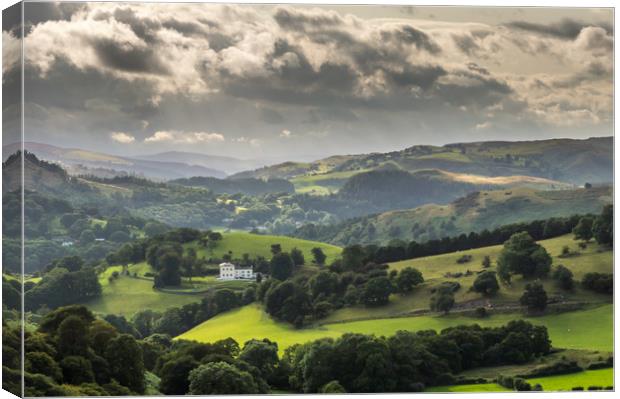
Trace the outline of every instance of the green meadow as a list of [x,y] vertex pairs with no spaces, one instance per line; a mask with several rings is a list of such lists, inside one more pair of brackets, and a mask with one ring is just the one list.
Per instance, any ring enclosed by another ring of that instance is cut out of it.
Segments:
[[336,246],[328,244],[283,236],[265,235],[254,234],[242,232],[233,232],[229,233],[223,233],[223,238],[212,251],[205,248],[197,243],[188,244],[185,246],[193,246],[197,251],[198,256],[221,258],[230,251],[233,255],[233,258],[241,258],[243,254],[248,253],[251,257],[262,256],[268,259],[271,257],[271,244],[280,244],[283,251],[287,252],[296,247],[303,252],[307,264],[311,263],[313,258],[311,252],[312,248],[317,247],[321,247],[327,258],[325,263],[329,263],[337,258],[340,254],[342,249]]
[[116,314],[130,317],[137,312],[143,310],[148,309],[160,312],[172,307],[180,307],[189,303],[200,301],[203,296],[195,295],[185,295],[163,292],[153,289],[153,281],[121,275],[116,279],[112,281],[107,280],[114,271],[121,271],[121,266],[115,266],[109,268],[99,276],[99,280],[102,287],[102,295],[94,300],[85,303],[92,311],[108,314]]
[[[576,373],[550,376],[538,378],[526,379],[531,385],[540,384],[544,391],[570,391],[574,387],[582,387],[585,391],[591,386],[596,386],[604,388],[613,386],[614,382],[612,367],[607,369],[593,370],[587,370]],[[431,387],[425,392],[505,392],[510,390],[496,383],[486,383],[484,384],[469,384]]]
[[400,330],[416,331],[430,329],[439,331],[445,328],[459,325],[476,323],[482,326],[501,326],[514,319],[524,319],[538,325],[546,325],[554,347],[573,349],[587,349],[608,352],[613,351],[613,312],[612,305],[604,305],[589,309],[537,317],[524,317],[519,314],[500,314],[481,319],[458,315],[438,316],[421,316],[367,320],[320,325],[312,328],[296,329],[285,323],[276,322],[270,317],[255,303],[217,316],[201,324],[176,338],[207,342],[211,342],[230,337],[242,343],[252,338],[267,338],[278,343],[281,350],[296,343],[302,343],[324,337],[337,337],[348,332],[389,336]]
[[[455,281],[461,284],[461,288],[454,294],[457,304],[483,299],[479,294],[468,291],[475,280],[477,271],[483,270],[481,263],[485,255],[489,256],[492,262],[491,270],[495,270],[497,258],[503,245],[494,246],[407,260],[390,264],[390,270],[401,270],[406,267],[414,267],[422,273],[425,279],[425,283],[417,287],[412,293],[405,296],[395,294],[390,297],[390,305],[372,308],[361,306],[343,308],[334,312],[325,319],[326,323],[354,320],[405,316],[413,312],[428,309],[432,288],[446,281]],[[573,272],[575,280],[581,280],[586,273],[592,272],[611,273],[613,269],[613,252],[593,242],[589,242],[586,249],[580,249],[571,234],[559,237],[540,241],[553,258],[553,265],[562,264]],[[549,297],[560,297],[567,301],[593,303],[609,303],[609,297],[585,290],[578,286],[572,291],[568,292],[561,289],[550,278],[541,280]],[[501,284],[499,292],[489,300],[494,306],[513,305],[518,302],[528,281],[514,275],[510,285]],[[573,255],[563,258],[559,257],[564,246],[568,246]],[[464,255],[469,255],[473,258],[467,263],[459,264],[456,260]],[[470,276],[447,277],[445,273],[465,273],[469,270]]]

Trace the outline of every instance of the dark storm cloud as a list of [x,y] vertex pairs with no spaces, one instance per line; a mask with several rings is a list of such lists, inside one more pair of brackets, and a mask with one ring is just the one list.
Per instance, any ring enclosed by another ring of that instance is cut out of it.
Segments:
[[418,87],[424,90],[428,89],[434,85],[438,78],[447,74],[446,70],[439,66],[418,66],[408,65],[401,71],[390,71],[388,70],[384,71],[389,78],[394,84],[398,88]]
[[140,48],[133,46],[126,46],[111,40],[95,40],[92,44],[95,51],[101,62],[107,67],[127,72],[166,75],[170,73],[151,48]]
[[437,83],[437,91],[442,99],[455,106],[462,105],[475,105],[479,107],[486,107],[497,103],[512,93],[513,89],[506,83],[494,78],[463,71],[460,73],[453,73],[453,75],[471,79],[475,83],[467,85],[448,83]]
[[310,14],[297,12],[290,9],[280,8],[274,13],[274,18],[281,28],[292,31],[301,32],[305,32],[309,28],[313,29],[331,27],[341,25],[343,21],[337,14],[318,14],[314,15]]
[[204,27],[197,23],[192,22],[180,21],[176,19],[172,18],[163,22],[162,26],[166,28],[175,30],[181,33],[186,36],[205,36],[205,31]]
[[467,64],[468,69],[469,69],[480,74],[489,76],[491,74],[490,73],[487,68],[482,67],[475,63],[471,62]]
[[613,34],[613,29],[608,24],[602,24],[594,25],[570,19],[564,19],[558,23],[546,24],[541,24],[524,21],[514,21],[507,24],[508,27],[510,27],[554,37],[569,40],[574,40],[579,35],[583,28],[591,26],[597,26],[603,28],[609,34]]
[[402,43],[411,44],[415,45],[418,50],[425,50],[432,54],[436,54],[441,52],[441,47],[425,33],[422,31],[410,26],[405,26],[400,29],[393,31],[385,31],[381,32],[381,35],[384,40],[395,40]]
[[457,47],[464,53],[468,55],[471,55],[480,49],[478,45],[470,35],[466,34],[460,35],[452,34],[452,38]]
[[279,124],[283,122],[284,122],[284,118],[281,113],[274,109],[270,108],[262,108],[261,111],[261,119],[266,122],[270,124]]
[[58,2],[44,2],[30,3],[26,2],[24,5],[24,20],[26,25],[35,25],[42,22],[51,21],[66,21],[70,20],[72,15],[85,7],[85,3],[76,3],[66,2],[62,3]]
[[117,8],[114,12],[112,16],[105,16],[108,17],[112,17],[117,21],[128,25],[136,35],[147,43],[154,43],[156,40],[156,32],[161,28],[161,24],[157,21],[150,18],[138,17],[132,8]]
[[[259,146],[295,157],[309,147],[369,150],[391,146],[412,142],[412,130],[430,143],[469,134],[499,136],[527,130],[533,136],[544,129],[573,125],[598,133],[608,125],[611,96],[605,85],[610,78],[613,37],[599,26],[570,31],[567,24],[557,24],[555,36],[538,26],[538,36],[515,31],[533,26],[503,26],[443,21],[416,21],[401,19],[364,19],[319,8],[278,7],[274,10],[252,6],[187,5],[158,7],[152,4],[90,3],[68,23],[59,19],[33,26],[28,64],[29,126],[41,138],[72,146],[109,144],[127,153],[144,151],[144,139],[158,131],[191,132],[215,132],[225,137],[221,147],[226,154],[254,156]],[[148,151],[161,150],[172,144],[183,150],[195,150],[190,144],[146,143]],[[135,138],[131,143],[111,142],[110,132],[123,132]],[[533,70],[516,71],[515,67],[522,59],[528,61],[538,57]],[[16,47],[16,38],[4,37]],[[585,120],[603,120],[600,126]]]

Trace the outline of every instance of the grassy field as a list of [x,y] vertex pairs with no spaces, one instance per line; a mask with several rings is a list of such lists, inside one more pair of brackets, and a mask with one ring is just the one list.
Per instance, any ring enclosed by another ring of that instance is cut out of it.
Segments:
[[540,378],[528,379],[531,384],[540,384],[545,391],[560,391],[571,390],[572,387],[582,387],[586,389],[591,386],[600,386],[604,388],[610,386],[614,385],[613,371],[612,367],[607,369],[593,370],[588,370],[578,373],[544,377]]
[[[426,281],[411,294],[406,296],[392,295],[389,305],[375,308],[367,308],[362,306],[343,308],[328,316],[326,322],[400,316],[419,310],[428,309],[431,288],[445,281],[458,281],[462,288],[455,294],[456,303],[462,303],[472,301],[487,301],[479,294],[469,291],[476,277],[476,273],[458,278],[444,277],[445,273],[464,273],[468,270],[473,272],[482,270],[481,262],[486,254],[491,257],[493,270],[502,245],[494,246],[403,261],[390,264],[390,269],[399,270],[409,266],[416,268],[422,273]],[[590,272],[612,273],[613,269],[612,251],[591,242],[585,250],[581,250],[570,234],[540,242],[552,256],[554,265],[562,264],[572,271],[576,280],[581,280],[584,274]],[[584,290],[578,287],[572,292],[562,291],[550,278],[542,281],[549,296],[562,296],[565,300],[597,303],[609,301],[609,297]],[[514,304],[522,294],[526,283],[522,278],[514,277],[511,286],[502,285],[497,295],[489,300],[493,305]],[[558,258],[563,246],[567,246],[577,255],[565,258]],[[466,254],[472,256],[472,261],[459,265],[456,260]]]
[[[608,387],[614,385],[613,374],[613,369],[592,370],[587,370],[582,372],[569,374],[543,377],[540,378],[526,379],[531,385],[540,384],[544,391],[569,391],[574,387],[583,387],[585,391],[590,386]],[[504,392],[510,390],[495,383],[488,383],[484,384],[470,384],[447,386],[430,387],[426,392]]]
[[490,230],[507,224],[559,217],[563,217],[574,214],[600,213],[604,205],[612,202],[612,190],[610,186],[595,187],[591,189],[540,190],[540,185],[533,185],[539,189],[531,188],[531,182],[522,186],[499,190],[485,190],[459,199],[449,204],[427,204],[411,209],[389,211],[367,218],[350,226],[331,238],[330,242],[336,243],[347,242],[349,235],[358,228],[363,228],[366,223],[373,223],[377,232],[370,238],[366,235],[361,239],[386,243],[393,239],[414,240],[421,242],[434,238],[457,235],[474,231]]
[[99,276],[99,280],[102,286],[102,296],[90,302],[85,303],[91,310],[106,314],[117,314],[130,317],[137,312],[143,310],[148,309],[160,312],[172,307],[179,307],[189,303],[200,301],[202,297],[201,295],[182,295],[171,293],[165,293],[152,289],[153,283],[154,282],[122,275],[117,279],[112,282],[108,281],[109,276],[115,271],[120,271],[121,267],[118,266],[109,268]]
[[[500,326],[513,319],[524,318],[519,314],[501,314],[482,319],[471,318],[457,315],[451,315],[438,317],[424,316],[369,320],[342,323],[326,324],[316,327],[297,330],[287,324],[276,322],[261,310],[256,303],[218,316],[205,322],[183,334],[179,338],[208,342],[213,342],[230,336],[239,342],[244,342],[251,338],[268,338],[278,343],[281,350],[295,343],[301,343],[324,337],[336,337],[348,332],[390,336],[401,329],[413,331],[429,329],[440,330],[452,326],[477,323],[483,326]],[[559,348],[586,349],[608,352],[613,351],[613,314],[612,305],[605,305],[591,309],[526,319],[535,324],[547,326],[554,346]]]
[[336,192],[346,183],[347,179],[355,175],[356,174],[368,171],[366,168],[361,170],[339,172],[333,172],[321,174],[312,174],[296,177],[290,180],[293,184],[297,193],[305,193],[319,195],[327,195]]
[[507,392],[512,391],[498,384],[494,383],[487,383],[483,384],[468,384],[448,386],[440,386],[432,387],[428,388],[425,392],[460,392],[464,393],[471,392]]
[[244,253],[248,253],[251,257],[262,256],[268,259],[271,257],[271,244],[280,244],[283,251],[287,252],[296,247],[303,252],[307,264],[310,264],[313,258],[311,252],[312,248],[317,247],[322,248],[327,258],[326,262],[329,263],[341,254],[341,248],[336,246],[323,243],[281,236],[251,234],[243,232],[233,232],[231,233],[223,233],[223,238],[211,252],[197,243],[190,243],[185,246],[193,246],[196,250],[199,257],[204,256],[208,258],[213,257],[220,258],[231,250],[233,254],[233,258],[241,258]]

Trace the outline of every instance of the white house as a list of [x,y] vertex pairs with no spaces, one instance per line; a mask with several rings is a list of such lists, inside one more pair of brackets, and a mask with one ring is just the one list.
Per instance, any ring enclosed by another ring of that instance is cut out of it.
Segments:
[[239,279],[250,280],[256,279],[256,273],[254,273],[252,267],[239,267],[231,263],[226,262],[220,264],[219,267],[220,269],[219,280],[235,280]]

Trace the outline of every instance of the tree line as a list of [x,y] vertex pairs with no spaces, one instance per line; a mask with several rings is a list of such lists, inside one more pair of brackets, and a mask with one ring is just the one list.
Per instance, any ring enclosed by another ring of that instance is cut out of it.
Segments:
[[[401,331],[388,337],[358,334],[346,334],[336,339],[326,338],[291,346],[280,357],[277,343],[266,339],[251,339],[242,345],[229,338],[211,344],[171,339],[169,335],[156,333],[140,339],[124,333],[106,320],[95,317],[86,307],[74,305],[57,309],[44,316],[36,329],[25,332],[25,396],[119,396],[144,394],[153,388],[166,395],[251,394],[267,393],[274,389],[292,390],[299,393],[372,392],[417,392],[430,386],[455,382],[455,374],[476,367],[522,364],[549,353],[552,347],[546,328],[522,320],[512,321],[501,327],[483,328],[477,325],[452,327],[438,332],[431,330],[415,332]],[[20,329],[4,324],[3,357],[3,388],[20,395]],[[146,377],[150,372],[160,378],[159,385],[150,387]]]

